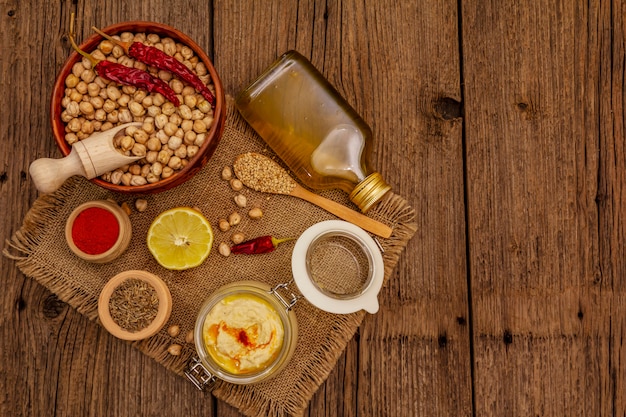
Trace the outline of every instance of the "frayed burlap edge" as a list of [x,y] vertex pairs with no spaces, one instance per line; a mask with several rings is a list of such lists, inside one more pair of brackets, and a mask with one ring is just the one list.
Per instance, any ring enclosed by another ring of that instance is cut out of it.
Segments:
[[[280,403],[255,390],[253,386],[234,385],[218,381],[214,387],[213,394],[218,398],[225,401],[245,414],[252,417],[271,416],[282,417],[302,415],[315,392],[311,387],[318,387],[325,381],[343,352],[346,344],[353,336],[366,314],[362,312],[338,317],[339,337],[321,348],[309,366],[308,371],[295,383],[294,392],[307,393],[307,395],[294,395],[289,403]],[[98,321],[97,310],[97,301],[37,265],[30,259],[41,242],[42,231],[76,189],[77,178],[71,178],[58,190],[53,193],[40,196],[27,213],[19,230],[15,232],[11,238],[6,240],[3,255],[8,258],[14,260],[23,274],[33,279],[56,294],[60,300],[76,307],[77,311],[93,321]],[[368,213],[370,217],[390,223],[393,228],[392,236],[388,239],[377,239],[384,251],[383,256],[385,267],[385,282],[388,280],[410,238],[418,231],[414,211],[403,198],[390,191],[379,204]],[[179,375],[183,374],[186,364],[195,352],[185,350],[179,358],[169,354],[161,348],[168,341],[162,340],[158,335],[145,340],[131,343],[135,347],[171,371]],[[228,110],[233,111],[232,106]]]

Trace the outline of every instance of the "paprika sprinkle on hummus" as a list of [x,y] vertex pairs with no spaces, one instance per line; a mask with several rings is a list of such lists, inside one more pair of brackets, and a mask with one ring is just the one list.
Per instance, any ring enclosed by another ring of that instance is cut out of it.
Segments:
[[90,255],[95,255],[103,253],[113,247],[119,237],[120,227],[117,219],[111,212],[103,208],[97,207],[89,207],[79,213],[73,223],[71,233],[72,239],[75,245],[83,252]]

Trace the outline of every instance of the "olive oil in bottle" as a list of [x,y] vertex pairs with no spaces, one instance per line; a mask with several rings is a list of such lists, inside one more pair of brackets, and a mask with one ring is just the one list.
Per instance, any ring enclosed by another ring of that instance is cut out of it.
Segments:
[[372,170],[369,164],[368,157],[371,149],[372,133],[368,125],[310,62],[296,51],[289,51],[283,55],[268,68],[249,86],[240,93],[236,100],[236,106],[244,118],[286,164],[302,183],[312,189],[338,188],[350,194],[350,199],[365,213],[391,189],[379,173]]

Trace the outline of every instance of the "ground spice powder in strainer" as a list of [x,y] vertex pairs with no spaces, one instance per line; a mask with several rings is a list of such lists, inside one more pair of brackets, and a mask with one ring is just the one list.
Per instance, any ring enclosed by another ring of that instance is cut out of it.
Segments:
[[353,239],[338,233],[329,233],[320,237],[312,243],[307,252],[307,266],[311,280],[321,291],[334,298],[350,298],[360,295],[367,286],[370,280],[369,260],[362,247]]

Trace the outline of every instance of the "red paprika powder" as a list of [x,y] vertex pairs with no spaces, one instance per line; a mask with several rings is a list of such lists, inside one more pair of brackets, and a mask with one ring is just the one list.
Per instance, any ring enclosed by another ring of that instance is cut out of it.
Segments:
[[83,252],[90,255],[95,255],[103,253],[112,248],[118,239],[120,231],[119,223],[114,214],[107,210],[99,207],[89,207],[78,214],[73,223],[71,233],[74,244]]

